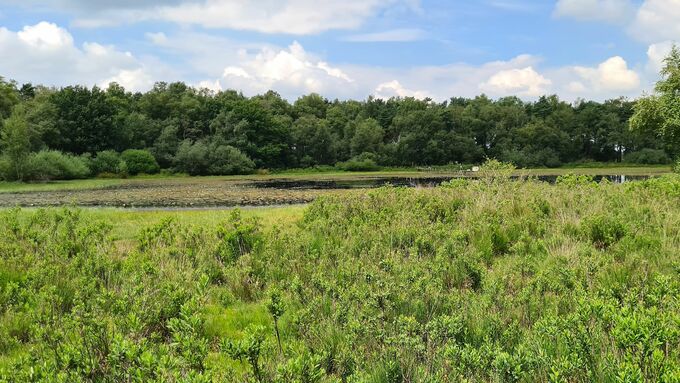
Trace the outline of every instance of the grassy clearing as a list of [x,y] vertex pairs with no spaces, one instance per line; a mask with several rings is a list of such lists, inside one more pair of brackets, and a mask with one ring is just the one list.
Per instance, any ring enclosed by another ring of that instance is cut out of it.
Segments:
[[[233,213],[234,209],[161,210],[142,210],[111,208],[86,208],[79,211],[84,218],[106,223],[111,225],[111,235],[114,240],[127,241],[132,241],[136,239],[143,228],[155,225],[164,220],[172,219],[194,229],[214,227],[220,223],[228,220]],[[301,217],[306,205],[294,205],[292,206],[279,206],[256,208],[239,208],[241,215],[247,219],[256,218],[266,230],[275,226],[291,226]],[[22,209],[20,215],[24,218],[36,213],[37,209]]]
[[[678,382],[680,372],[680,177],[674,176],[623,185],[593,183],[584,177],[566,177],[557,185],[526,181],[510,181],[498,175],[478,181],[460,180],[432,189],[388,188],[322,197],[306,208],[225,211],[139,212],[112,210],[5,210],[0,216],[0,381],[85,381],[374,382]],[[127,240],[128,246],[116,246],[116,238]]]

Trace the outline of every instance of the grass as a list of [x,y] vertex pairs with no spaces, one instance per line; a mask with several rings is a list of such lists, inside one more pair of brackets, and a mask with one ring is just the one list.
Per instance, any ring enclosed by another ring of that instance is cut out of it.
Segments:
[[[234,209],[207,209],[185,210],[142,210],[111,208],[85,208],[80,211],[84,217],[110,224],[113,228],[111,234],[113,239],[121,241],[134,241],[142,228],[154,225],[165,219],[172,218],[184,225],[195,228],[200,227],[214,227],[223,222],[228,220]],[[276,226],[284,226],[293,225],[301,217],[305,207],[304,205],[293,205],[289,206],[282,206],[250,208],[239,208],[243,217],[248,218],[257,218],[266,229]],[[22,215],[31,215],[37,210],[33,208],[22,209]],[[1,212],[7,209],[0,209]]]

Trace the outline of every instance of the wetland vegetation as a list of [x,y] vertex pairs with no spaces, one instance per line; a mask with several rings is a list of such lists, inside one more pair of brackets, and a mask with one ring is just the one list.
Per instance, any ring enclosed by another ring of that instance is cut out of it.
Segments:
[[556,382],[678,382],[680,371],[680,178],[672,175],[627,184],[595,183],[586,176],[565,176],[555,185],[533,181],[511,181],[502,168],[478,180],[455,180],[435,188],[385,188],[321,197],[307,207],[238,211],[135,212],[106,209],[10,209],[0,213],[0,356],[0,381],[86,381],[373,382],[545,381]]

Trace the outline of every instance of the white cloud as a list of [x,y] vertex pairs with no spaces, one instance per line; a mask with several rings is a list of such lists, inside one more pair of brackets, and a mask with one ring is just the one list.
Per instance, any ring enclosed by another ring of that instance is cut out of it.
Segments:
[[287,49],[279,49],[264,47],[257,53],[251,54],[244,50],[238,51],[239,63],[225,67],[219,81],[222,87],[239,89],[249,94],[260,93],[272,89],[293,97],[304,93],[315,92],[327,94],[336,92],[343,93],[343,89],[351,89],[355,87],[354,80],[343,71],[307,53],[299,43],[293,42]]
[[256,31],[266,33],[281,33],[297,35],[314,34],[329,30],[344,29],[355,29],[361,25],[369,18],[383,11],[395,8],[400,9],[404,7],[417,12],[420,0],[268,0],[254,1],[232,0],[204,0],[202,1],[187,1],[177,4],[164,5],[158,4],[150,4],[144,8],[130,6],[113,8],[105,8],[93,14],[84,12],[85,16],[77,18],[74,25],[85,27],[94,27],[149,20],[158,20],[184,24],[193,24],[208,28],[219,28]]
[[32,26],[26,26],[16,34],[19,40],[34,48],[41,49],[59,49],[73,45],[73,37],[65,30],[52,23],[44,22],[44,21]]
[[648,47],[647,54],[649,61],[648,65],[648,69],[658,74],[663,67],[665,58],[667,57],[671,50],[674,43],[673,41],[665,41],[660,43],[652,44]]
[[199,83],[197,87],[200,89],[208,89],[212,91],[217,92],[222,91],[223,89],[219,81],[220,80],[210,81],[207,80],[199,82]]
[[396,29],[392,30],[363,34],[358,34],[349,36],[344,39],[345,41],[356,42],[408,42],[422,40],[425,36],[425,31],[418,29]]
[[42,22],[35,25],[26,26],[20,31],[16,32],[0,27],[0,73],[19,82],[31,82],[49,85],[104,85],[111,81],[117,81],[133,90],[144,90],[151,86],[151,76],[146,71],[146,67],[130,53],[121,51],[112,46],[89,42],[76,47],[72,36],[67,30],[52,23]]
[[122,86],[126,89],[135,91],[140,90],[146,90],[151,88],[154,82],[150,75],[142,68],[138,68],[133,70],[121,70],[116,75],[101,81],[99,85],[104,88],[108,86],[109,83],[115,82]]
[[520,69],[512,69],[502,70],[494,74],[485,82],[480,85],[480,89],[486,92],[496,95],[518,95],[534,97],[544,94],[548,91],[547,89],[553,82],[547,79],[533,69],[534,68],[530,66]]
[[614,56],[603,62],[596,67],[585,67],[579,66],[573,67],[574,72],[582,79],[588,82],[593,90],[598,91],[615,91],[624,92],[636,90],[640,87],[640,77],[636,72],[628,68],[626,61],[621,56]]
[[631,0],[558,0],[554,12],[555,16],[560,17],[569,17],[585,21],[599,21],[611,23],[623,23],[630,19],[635,10]]
[[650,43],[654,43],[665,40],[680,40],[680,0],[646,0],[640,7],[637,12],[635,19],[629,29],[630,33],[639,40]]
[[375,90],[375,97],[386,99],[393,97],[413,97],[419,99],[423,99],[429,97],[425,91],[416,91],[407,89],[402,86],[400,82],[396,80],[393,80],[388,82],[382,83],[377,86]]
[[[570,101],[579,96],[599,100],[622,95],[636,96],[652,81],[643,82],[621,57],[614,57],[596,66],[562,67],[552,68],[543,66],[540,58],[532,55],[522,55],[509,59],[478,64],[454,63],[442,65],[399,67],[382,67],[329,62],[305,49],[295,41],[288,47],[238,43],[225,38],[187,31],[167,35],[162,33],[147,34],[147,38],[157,49],[183,59],[181,64],[176,63],[171,66],[148,54],[141,58],[112,46],[92,42],[76,45],[69,31],[54,24],[40,23],[17,31],[0,28],[0,73],[21,82],[31,82],[57,86],[77,84],[105,86],[109,81],[115,81],[132,90],[146,90],[156,81],[182,81],[212,90],[233,89],[252,95],[272,89],[291,100],[310,92],[318,92],[329,98],[362,99],[371,94],[386,98],[394,96],[423,98],[428,97],[441,101],[453,96],[474,97],[483,91],[493,96],[519,95],[525,98],[533,98],[544,93],[556,93]],[[650,62],[663,55],[663,45],[653,45],[649,50]]]

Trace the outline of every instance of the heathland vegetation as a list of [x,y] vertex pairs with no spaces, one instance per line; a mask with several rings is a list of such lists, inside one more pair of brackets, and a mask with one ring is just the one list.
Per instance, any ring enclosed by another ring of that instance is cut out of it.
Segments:
[[680,55],[676,48],[668,58],[655,95],[636,101],[617,99],[600,102],[582,100],[572,103],[563,102],[556,96],[544,96],[530,103],[511,96],[494,100],[482,95],[473,99],[455,98],[442,102],[404,98],[330,101],[317,94],[302,96],[292,104],[272,91],[253,97],[246,97],[235,91],[212,92],[206,89],[195,89],[183,83],[158,83],[147,93],[130,93],[114,82],[105,89],[70,86],[57,89],[0,80],[0,123],[2,127],[2,156],[0,160],[0,178],[7,180],[77,179],[97,175],[122,176],[163,171],[203,175],[247,174],[257,169],[282,169],[332,166],[345,170],[374,170],[381,166],[415,166],[481,162],[486,158],[493,158],[523,167],[555,167],[565,164],[590,161],[647,164],[669,164],[680,152],[677,91],[680,87]]
[[564,176],[556,184],[506,179],[512,167],[496,166],[485,169],[480,180],[456,180],[434,189],[383,188],[367,192],[322,197],[303,210],[275,209],[270,220],[265,212],[199,213],[211,221],[156,216],[150,221],[129,213],[64,210],[5,210],[0,217],[0,381],[15,382],[451,382],[680,382],[680,179],[673,175],[621,185],[593,182],[586,176]]

